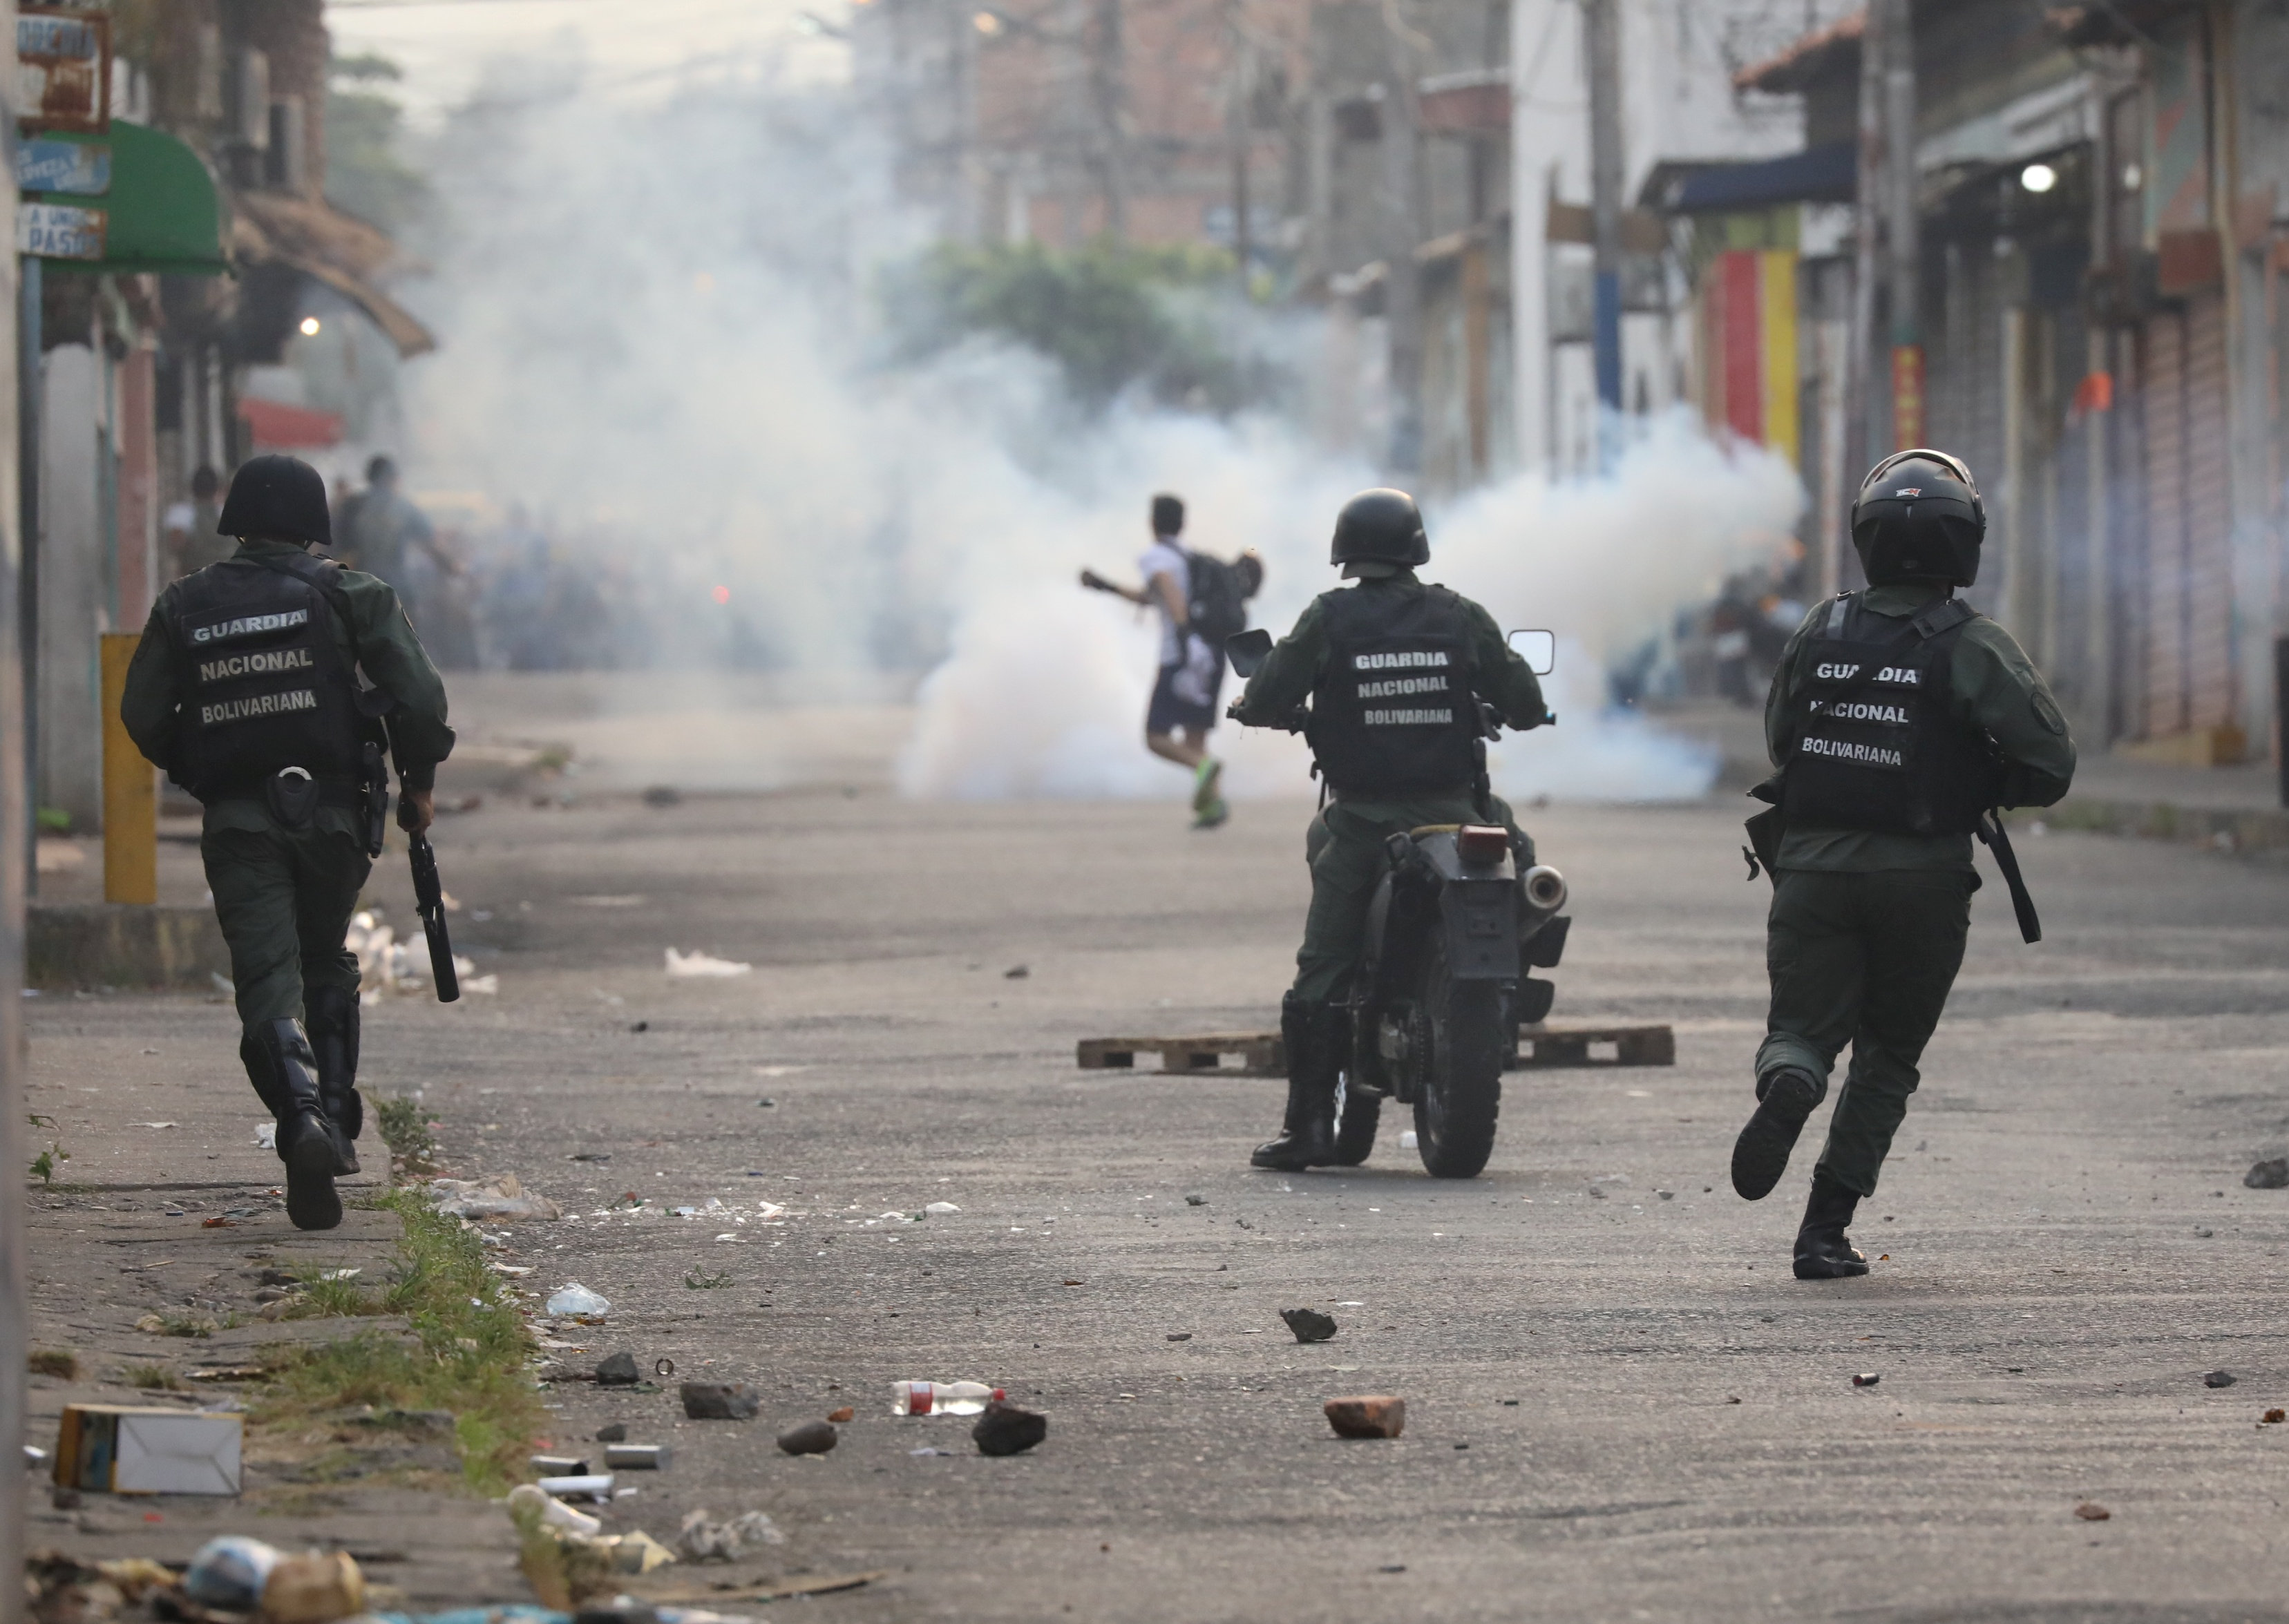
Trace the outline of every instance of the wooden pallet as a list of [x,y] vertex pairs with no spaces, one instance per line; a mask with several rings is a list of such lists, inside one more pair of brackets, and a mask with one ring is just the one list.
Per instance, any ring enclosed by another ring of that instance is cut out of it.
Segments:
[[[1676,1063],[1674,1031],[1668,1024],[1630,1026],[1533,1026],[1520,1030],[1519,1052],[1509,1069],[1535,1069],[1604,1065],[1633,1066],[1665,1066]],[[1591,1055],[1592,1046],[1613,1045],[1612,1059]]]
[[[1215,1071],[1253,1077],[1285,1077],[1286,1068],[1283,1042],[1277,1032],[1193,1034],[1171,1037],[1119,1037],[1082,1039],[1077,1046],[1077,1063],[1081,1069],[1126,1070],[1133,1068],[1139,1054],[1157,1054],[1163,1072],[1199,1073]],[[1237,1056],[1237,1067],[1224,1064],[1226,1056]]]

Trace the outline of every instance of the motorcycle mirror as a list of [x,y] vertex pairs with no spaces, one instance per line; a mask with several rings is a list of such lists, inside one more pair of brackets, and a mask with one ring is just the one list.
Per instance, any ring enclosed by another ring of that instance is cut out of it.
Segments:
[[1273,641],[1268,630],[1258,628],[1240,633],[1227,638],[1224,644],[1225,650],[1236,673],[1243,679],[1251,678],[1265,661],[1272,649]]
[[1536,676],[1547,675],[1554,669],[1556,656],[1555,632],[1543,629],[1519,629],[1509,632],[1507,640],[1510,648],[1520,656]]

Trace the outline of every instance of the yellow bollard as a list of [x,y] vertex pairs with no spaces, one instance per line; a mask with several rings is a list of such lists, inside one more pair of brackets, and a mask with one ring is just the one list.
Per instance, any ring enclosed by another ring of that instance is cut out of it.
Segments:
[[130,662],[140,640],[139,633],[106,633],[101,636],[103,814],[105,894],[108,903],[150,905],[157,902],[156,869],[157,770],[137,749],[121,720],[120,711]]

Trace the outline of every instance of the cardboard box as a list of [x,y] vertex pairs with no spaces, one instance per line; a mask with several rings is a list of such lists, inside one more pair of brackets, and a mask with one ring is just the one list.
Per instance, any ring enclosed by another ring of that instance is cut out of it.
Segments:
[[57,1484],[84,1490],[121,1493],[179,1493],[235,1495],[240,1493],[243,1417],[235,1413],[216,1413],[166,1408],[75,1404],[65,1408],[60,1428],[53,1473]]

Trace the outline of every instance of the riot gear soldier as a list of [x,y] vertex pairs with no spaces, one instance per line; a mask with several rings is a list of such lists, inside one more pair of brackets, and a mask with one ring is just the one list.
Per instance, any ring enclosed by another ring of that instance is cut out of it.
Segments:
[[2008,633],[1952,594],[1977,577],[1985,513],[1967,467],[1946,453],[1913,449],[1881,460],[1866,477],[1852,512],[1852,536],[1870,585],[1814,607],[1792,639],[1774,676],[1766,712],[1767,746],[1778,772],[1751,792],[1772,806],[1750,823],[1757,854],[1775,884],[1767,947],[1772,988],[1767,1034],[1756,1057],[1756,1110],[1735,1144],[1731,1176],[1743,1198],[1759,1200],[1775,1187],[1846,1043],[1854,1050],[1795,1245],[1794,1272],[1804,1280],[1865,1274],[1868,1264],[1846,1234],[1858,1201],[1871,1194],[1964,952],[1975,873],[1971,835],[1994,844],[2029,941],[2039,931],[1994,809],[2053,804],[2070,788],[2076,755],[2065,720],[2042,678]]
[[154,607],[129,671],[121,717],[140,751],[203,804],[202,856],[232,961],[243,1064],[277,1124],[276,1151],[286,1166],[289,1216],[299,1229],[332,1229],[342,1216],[333,1178],[360,1171],[355,1148],[363,1117],[355,1080],[359,1050],[358,965],[343,949],[347,923],[379,845],[386,747],[395,752],[403,789],[398,822],[413,832],[428,824],[435,767],[453,745],[442,681],[387,585],[308,553],[331,539],[326,490],[316,471],[290,457],[261,456],[240,468],[217,521],[219,533],[238,538],[236,553],[169,585]]
[[1401,490],[1373,490],[1353,498],[1338,514],[1329,560],[1358,585],[1321,593],[1254,673],[1231,714],[1248,726],[1280,726],[1309,697],[1312,708],[1307,734],[1329,796],[1306,836],[1313,889],[1294,983],[1282,1001],[1281,1026],[1288,1075],[1288,1102],[1280,1134],[1253,1152],[1252,1166],[1288,1172],[1331,1163],[1335,1156],[1334,1100],[1347,1045],[1344,1002],[1357,962],[1372,893],[1386,865],[1386,837],[1425,825],[1494,820],[1511,828],[1523,868],[1531,864],[1531,845],[1515,830],[1509,808],[1490,795],[1481,806],[1473,789],[1479,702],[1487,701],[1511,728],[1532,728],[1548,716],[1538,681],[1482,607],[1442,586],[1419,582],[1413,570],[1430,558],[1425,528],[1415,500]]

